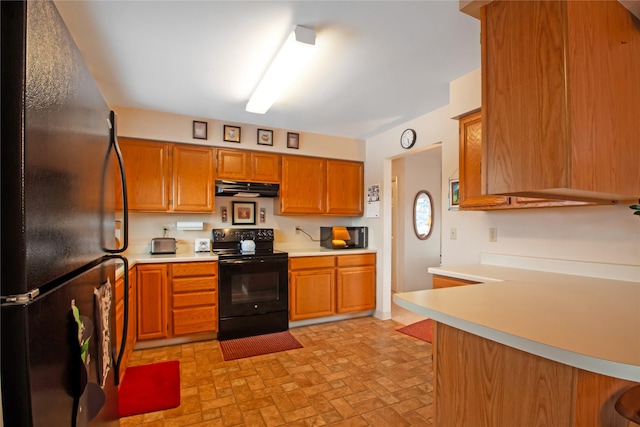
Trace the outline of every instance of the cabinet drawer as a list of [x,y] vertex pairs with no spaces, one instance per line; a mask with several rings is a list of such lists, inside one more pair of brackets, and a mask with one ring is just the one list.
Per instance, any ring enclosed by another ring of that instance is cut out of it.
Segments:
[[214,277],[209,276],[209,277],[180,278],[173,279],[173,292],[182,292],[205,291],[212,291],[217,289],[217,279]]
[[205,276],[217,276],[218,271],[218,267],[217,262],[192,262],[188,263],[175,263],[171,264],[173,278],[174,277]]
[[345,255],[337,256],[337,263],[338,267],[360,266],[365,265],[375,265],[376,259],[376,254],[357,254],[355,255]]
[[307,269],[318,268],[333,268],[335,264],[335,257],[331,256],[314,256],[310,257],[295,257],[289,259],[290,263],[289,265],[291,270]]
[[433,289],[443,288],[447,287],[460,286],[479,283],[479,282],[461,279],[453,278],[443,276],[433,275]]
[[173,294],[173,308],[179,308],[191,306],[199,306],[208,305],[210,306],[217,305],[217,292],[191,292],[193,293],[179,294]]
[[174,335],[180,335],[207,332],[213,332],[217,331],[217,307],[199,307],[195,308],[179,309],[173,311],[173,331]]

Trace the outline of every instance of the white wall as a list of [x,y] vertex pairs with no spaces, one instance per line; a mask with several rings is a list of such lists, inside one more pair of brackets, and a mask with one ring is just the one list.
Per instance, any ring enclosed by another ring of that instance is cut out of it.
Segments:
[[[441,186],[441,144],[433,144],[433,148],[397,159],[392,162],[392,176],[398,178],[397,206],[393,214],[397,216],[397,236],[395,240],[396,261],[397,292],[404,292],[431,288],[431,274],[427,272],[428,267],[438,266],[440,262],[440,236]],[[432,233],[428,239],[420,241],[415,234],[413,222],[413,207],[416,194],[423,189],[430,193],[434,202],[432,208],[435,214]]]
[[[257,132],[258,126],[250,124],[225,122],[217,120],[153,111],[120,107],[111,107],[117,112],[117,130],[118,136],[164,141],[195,144],[260,151],[264,151],[295,155],[303,155],[361,161],[365,159],[365,146],[364,141],[356,139],[302,132],[296,130],[274,128],[274,146],[257,145]],[[225,124],[241,127],[241,143],[223,141],[223,128]],[[208,122],[208,140],[192,139],[192,124],[194,120]],[[298,132],[300,136],[300,149],[287,148],[286,143],[287,132]]]
[[[442,195],[441,212],[443,236],[442,241],[442,265],[478,263],[482,252],[549,258],[635,265],[640,265],[640,219],[633,215],[627,205],[571,207],[479,212],[448,211],[448,179],[458,177],[458,121],[450,118],[464,113],[460,108],[472,110],[480,108],[479,95],[480,75],[477,71],[461,79],[471,98],[437,110],[367,140],[365,171],[365,184],[382,183],[381,200],[383,206],[380,219],[365,220],[369,228],[370,240],[378,250],[377,307],[376,316],[389,319],[391,302],[390,268],[391,264],[391,221],[390,217],[391,159],[406,154],[399,146],[399,135],[407,126],[416,129],[419,138],[413,150],[420,150],[438,141],[442,141]],[[488,242],[488,230],[491,226],[498,229],[498,241],[494,243]],[[456,82],[452,82],[453,101],[463,95],[466,90],[455,90]],[[451,227],[457,228],[457,240],[452,240],[448,238]],[[423,280],[428,281],[426,274]]]
[[[365,185],[381,184],[381,213],[379,218],[365,218],[364,222],[369,228],[370,247],[378,249],[377,264],[377,299],[376,316],[384,319],[390,318],[391,308],[391,194],[392,160],[406,156],[410,156],[434,148],[434,144],[442,143],[442,149],[444,157],[444,145],[456,145],[458,132],[457,121],[449,119],[449,107],[444,107],[417,119],[411,121],[367,140],[366,149],[365,176]],[[406,150],[400,147],[400,135],[405,128],[413,128],[417,134],[417,141],[413,148]],[[425,279],[427,273],[424,269],[410,277],[404,277],[408,280],[424,280],[425,284],[422,288],[428,288],[432,285]],[[441,212],[442,204],[439,200],[437,204],[436,221],[446,221]],[[441,199],[446,197],[446,188],[446,184],[441,184]],[[443,166],[442,176],[449,176],[453,171],[449,170],[445,171]],[[405,230],[403,236],[398,236],[398,239],[405,238],[409,231]],[[411,169],[423,167],[415,164]],[[415,172],[407,171],[407,176]]]

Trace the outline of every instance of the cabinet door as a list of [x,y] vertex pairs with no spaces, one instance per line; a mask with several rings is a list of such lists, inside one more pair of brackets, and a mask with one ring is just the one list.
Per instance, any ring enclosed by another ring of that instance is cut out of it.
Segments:
[[364,167],[362,162],[356,162],[333,160],[327,160],[327,169],[326,173],[327,181],[326,213],[330,215],[351,216],[362,216],[364,203],[364,190],[363,186],[364,174]]
[[116,304],[115,313],[115,319],[116,333],[115,337],[116,349],[116,354],[120,351],[121,345],[121,340],[124,323],[124,279],[121,277],[116,280],[115,287],[115,306]]
[[253,181],[271,183],[280,183],[280,155],[267,153],[255,152],[251,152],[251,180]]
[[182,144],[173,144],[173,176],[173,187],[172,210],[178,212],[214,212],[214,152],[213,148]]
[[163,264],[155,264],[151,265],[139,265],[137,275],[137,338],[139,341],[152,339],[160,339],[168,337],[168,313],[167,291],[167,265]]
[[248,181],[250,177],[250,153],[246,151],[227,149],[217,149],[217,168],[216,175],[217,179],[223,179],[243,181]]
[[464,117],[460,119],[459,124],[460,139],[459,144],[459,155],[460,209],[483,207],[501,206],[509,204],[509,197],[495,196],[486,196],[482,195],[481,175],[482,151],[482,120],[481,113],[477,112]]
[[280,214],[323,214],[325,209],[325,182],[326,160],[319,158],[296,156],[282,156],[282,181],[280,191]]
[[137,285],[137,271],[135,266],[129,269],[128,277],[129,281],[128,298],[129,296],[128,315],[128,327],[125,352],[122,365],[122,371],[126,370],[129,361],[137,340],[137,299],[136,295]]
[[338,268],[337,279],[337,313],[343,313],[366,310],[375,308],[375,266],[363,266],[361,267]]
[[335,268],[323,269],[295,271],[290,272],[289,296],[290,312],[290,320],[299,320],[333,315],[336,313],[335,308]]
[[[171,144],[160,142],[145,141],[125,138],[120,138],[119,143],[123,158],[126,176],[129,207],[129,211],[145,211],[149,212],[160,211],[168,211],[171,180],[170,153]],[[116,192],[116,208],[122,210],[121,181],[117,173],[115,178]]]

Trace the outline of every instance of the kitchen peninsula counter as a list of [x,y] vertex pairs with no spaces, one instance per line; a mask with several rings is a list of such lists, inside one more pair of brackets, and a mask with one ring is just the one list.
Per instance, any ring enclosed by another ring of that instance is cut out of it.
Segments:
[[[508,346],[555,361],[608,376],[640,382],[640,281],[609,279],[494,265],[477,264],[449,267],[430,268],[429,272],[438,275],[481,282],[475,285],[401,293],[394,296],[395,302],[402,307],[454,327]],[[636,266],[620,266],[624,269],[619,277],[633,279],[640,268]]]
[[628,423],[615,409],[614,404],[621,393],[640,382],[640,267],[575,262],[559,263],[555,260],[534,260],[533,265],[506,256],[503,265],[483,264],[430,268],[429,273],[482,283],[396,294],[393,300],[401,307],[434,319],[435,425],[541,425],[626,427]]

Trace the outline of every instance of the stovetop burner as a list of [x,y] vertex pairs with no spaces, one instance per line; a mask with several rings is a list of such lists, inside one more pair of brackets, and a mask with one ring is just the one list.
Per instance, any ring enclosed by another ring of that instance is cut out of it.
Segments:
[[[273,247],[274,233],[273,229],[226,228],[228,229],[212,229],[212,252],[217,255],[223,257],[243,255],[244,256],[258,256],[273,255],[277,254],[286,256],[286,252],[274,251]],[[255,243],[255,251],[241,251],[241,243],[243,240],[253,240]]]

